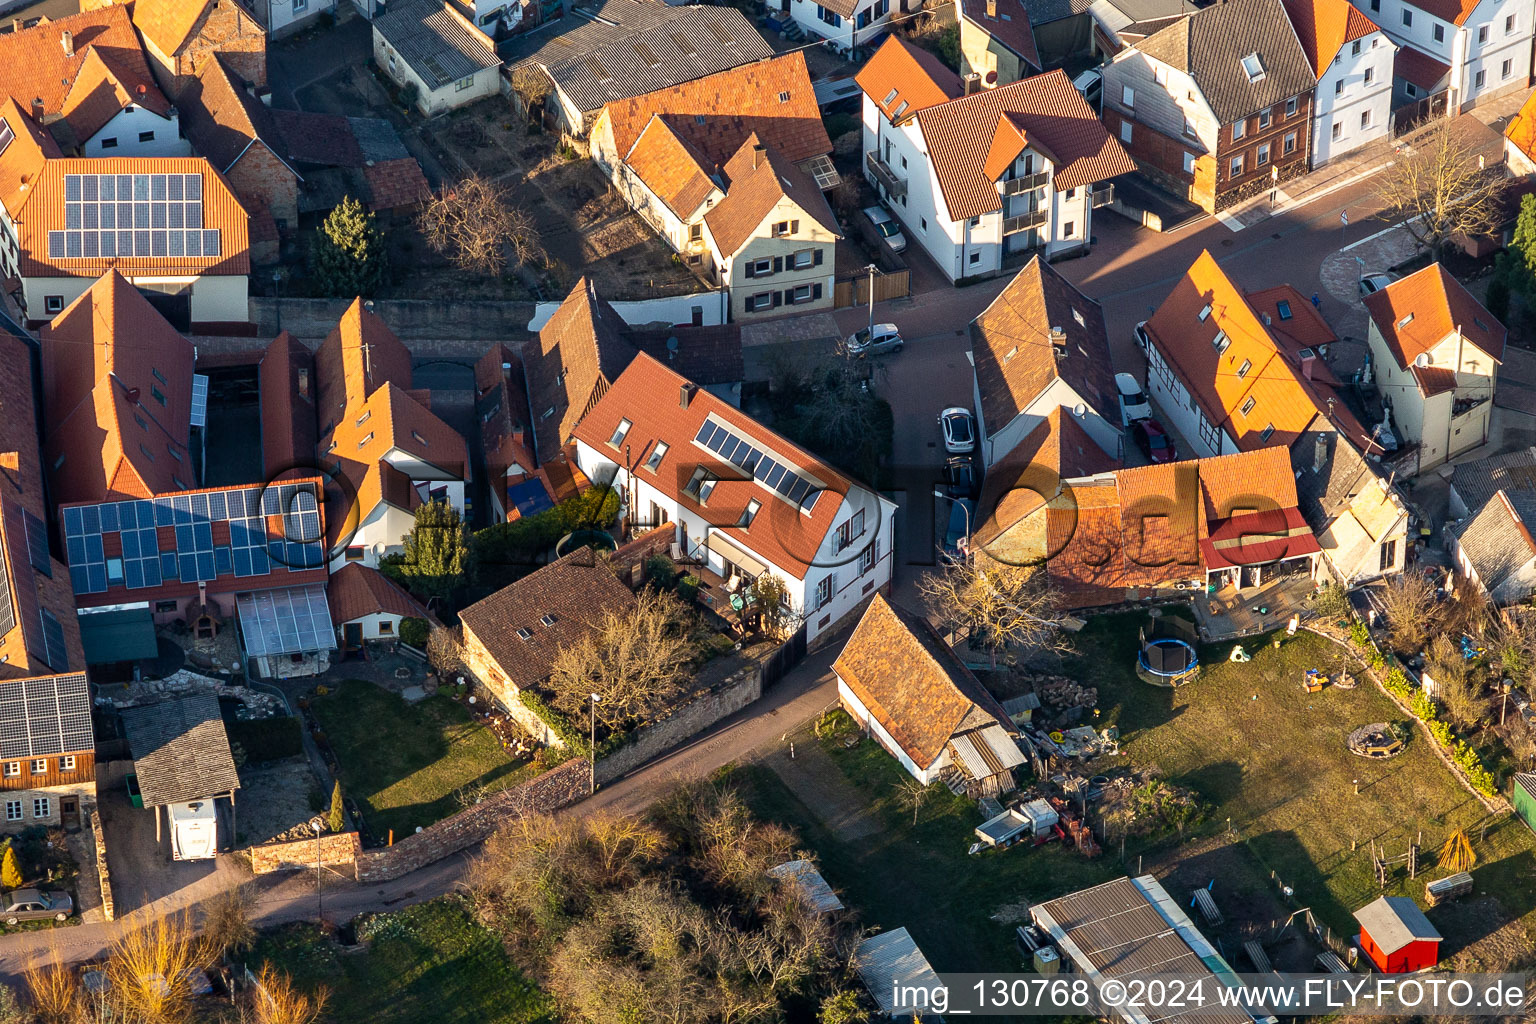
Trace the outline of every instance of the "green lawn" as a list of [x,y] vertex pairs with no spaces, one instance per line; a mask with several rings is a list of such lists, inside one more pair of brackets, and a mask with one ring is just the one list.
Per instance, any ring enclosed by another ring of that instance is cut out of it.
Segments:
[[[874,834],[844,840],[768,766],[750,766],[737,771],[755,811],[798,828],[818,854],[828,879],[867,922],[886,928],[905,924],[938,970],[1012,969],[1019,963],[1006,922],[1021,901],[1039,902],[1135,869],[1140,860],[1160,873],[1178,863],[1181,885],[1216,881],[1218,896],[1251,910],[1267,926],[1278,909],[1269,871],[1295,890],[1295,899],[1344,936],[1353,933],[1351,911],[1379,896],[1368,858],[1372,838],[1395,856],[1422,830],[1426,864],[1416,881],[1399,878],[1387,891],[1423,899],[1423,881],[1445,873],[1432,868],[1436,849],[1455,826],[1467,826],[1480,859],[1475,873],[1479,892],[1497,898],[1504,916],[1536,920],[1531,832],[1509,819],[1491,821],[1483,841],[1484,810],[1433,755],[1427,738],[1417,731],[1402,756],[1380,762],[1357,758],[1344,747],[1344,736],[1361,723],[1407,718],[1370,683],[1308,695],[1300,683],[1309,666],[1333,674],[1339,663],[1337,648],[1305,632],[1274,651],[1267,640],[1249,639],[1250,664],[1225,662],[1231,644],[1202,651],[1203,675],[1177,692],[1141,683],[1132,670],[1138,630],[1145,615],[1096,616],[1081,634],[1066,673],[1100,688],[1101,724],[1120,727],[1125,761],[1139,770],[1155,764],[1169,780],[1195,789],[1213,808],[1205,823],[1184,836],[1127,841],[1125,865],[1112,835],[1101,858],[1091,862],[1057,845],[966,855],[979,814],[973,805],[938,789],[914,825],[898,785],[904,776],[891,758],[873,742],[823,744],[834,766],[871,806],[882,827]],[[1482,938],[1490,927],[1486,915],[1472,914],[1441,923],[1450,948]],[[1217,838],[1228,820],[1244,842],[1233,848]]]
[[366,938],[366,952],[346,952],[313,924],[290,925],[264,934],[246,959],[253,969],[266,960],[288,972],[300,988],[309,992],[322,985],[331,993],[325,1016],[328,1024],[502,1024],[553,1021],[553,1002],[509,961],[498,940],[470,917],[456,897],[447,897],[359,922],[359,935]]
[[346,681],[313,701],[312,710],[340,763],[343,789],[363,806],[368,828],[382,842],[392,828],[397,839],[460,810],[458,794],[467,787],[510,784],[532,769],[527,761],[514,761],[502,748],[492,732],[476,723],[464,708],[442,693],[413,705],[369,682]]

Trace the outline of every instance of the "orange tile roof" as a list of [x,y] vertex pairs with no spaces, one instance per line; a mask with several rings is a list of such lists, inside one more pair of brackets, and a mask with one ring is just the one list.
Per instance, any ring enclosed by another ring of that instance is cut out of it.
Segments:
[[1536,159],[1536,91],[1527,99],[1518,112],[1510,119],[1504,134],[1507,139],[1528,157]]
[[[576,426],[572,435],[597,451],[625,458],[607,444],[622,418],[632,421],[625,442],[634,462],[642,465],[658,441],[670,446],[656,470],[640,469],[649,484],[699,518],[712,524],[735,523],[752,498],[761,502],[760,510],[749,526],[713,525],[709,529],[744,547],[799,580],[813,565],[828,531],[854,484],[831,466],[776,434],[707,390],[699,388],[646,353],[639,353]],[[707,419],[725,426],[822,485],[823,492],[809,513],[733,470],[719,469],[721,476],[704,506],[683,492],[694,469],[724,465],[694,439]],[[692,388],[686,409],[680,404],[683,386]]]
[[705,167],[706,160],[670,127],[668,120],[658,115],[653,115],[626,157],[625,162],[660,200],[681,219],[687,220],[719,188],[709,175],[718,171],[718,167]]
[[855,76],[855,81],[885,115],[896,123],[909,118],[922,110],[963,95],[963,84],[957,75],[934,55],[891,33]]
[[194,353],[192,346],[119,274],[109,271],[40,331],[49,466],[62,457],[62,463],[51,471],[53,499],[58,503],[109,500],[116,496],[145,497],[181,489],[195,478],[188,462]]
[[0,120],[9,126],[15,138],[0,154],[0,203],[9,211],[19,211],[42,176],[43,170],[49,160],[58,158],[61,154],[52,136],[9,98],[0,98]]
[[[1039,397],[1054,380],[1061,379],[1098,413],[1113,418],[1118,412],[1103,312],[1099,304],[1083,294],[1037,255],[1028,262],[970,326],[973,360],[984,426],[989,434],[996,434]],[[1064,332],[1066,354],[1058,356],[1051,335],[1056,326]]]
[[[1289,446],[1321,411],[1317,394],[1302,381],[1300,370],[1264,326],[1257,313],[1208,252],[1204,251],[1146,324],[1146,332],[1216,426],[1226,429],[1244,450],[1270,445]],[[1227,338],[1225,350],[1217,352],[1215,342],[1219,333]],[[1212,308],[1203,321],[1199,316],[1206,305]],[[1274,427],[1268,439],[1262,435],[1269,426]]]
[[536,454],[541,462],[556,458],[579,422],[631,362],[637,349],[624,337],[624,323],[612,306],[598,296],[594,284],[583,276],[535,337],[524,344],[522,355]]
[[410,351],[360,297],[350,305],[315,353],[315,367],[318,380],[316,413],[322,435],[329,434],[349,405],[360,404],[382,384],[391,382],[402,388],[409,388],[412,382],[412,366]]
[[177,95],[184,133],[197,153],[209,160],[220,173],[227,173],[253,146],[264,147],[298,179],[302,180],[285,153],[287,147],[279,132],[271,110],[244,88],[244,84],[226,65],[222,57],[215,52],[195,78]]
[[[113,157],[109,158],[68,158],[47,160],[37,181],[12,216],[20,216],[20,274],[24,277],[95,277],[114,269],[124,272],[238,276],[250,274],[248,214],[220,174],[202,157]],[[149,175],[154,174],[199,174],[202,179],[202,227],[220,230],[220,255],[213,257],[182,256],[51,258],[48,254],[49,232],[65,230],[65,176],[81,174]]]
[[27,513],[35,524],[46,524],[49,517],[38,440],[38,423],[32,385],[32,350],[26,341],[0,331],[0,363],[11,371],[0,375],[0,431],[4,448],[15,452],[15,468],[0,469],[0,557],[5,563],[5,579],[0,586],[7,589],[17,618],[13,627],[0,635],[0,681],[54,674],[65,666],[49,666],[43,654],[41,611],[46,610],[62,626],[70,671],[85,672],[85,663],[68,568],[50,554],[47,572],[34,569],[30,562]]
[[1120,465],[1118,460],[1105,453],[1069,411],[1056,407],[1009,453],[988,469],[976,509],[976,527],[973,531],[973,546],[984,548],[1041,507],[1063,495],[1063,481],[1111,472]]
[[1344,44],[1382,30],[1370,18],[1345,0],[1283,0],[1287,14],[1316,76],[1320,78]]
[[333,622],[338,626],[374,614],[389,614],[435,621],[430,612],[408,593],[377,570],[355,561],[345,565],[329,577],[326,596]]
[[919,768],[926,769],[936,761],[956,733],[996,723],[1012,734],[1016,731],[1005,711],[925,619],[892,605],[877,592],[832,668],[865,708]]
[[1503,358],[1507,330],[1439,263],[1435,263],[1389,285],[1364,299],[1366,308],[1400,368],[1408,368],[1421,355],[1426,355],[1448,337],[1460,331],[1462,338],[1500,362]]
[[[0,95],[10,96],[31,114],[33,99],[42,99],[45,119],[65,115],[81,145],[125,105],[132,102],[164,117],[171,106],[152,76],[127,8],[115,4],[92,11],[84,12],[0,36]],[[65,31],[72,33],[73,54],[67,53],[61,41]]]
[[[1311,349],[1315,354],[1321,346],[1332,344],[1338,340],[1332,328],[1305,296],[1288,283],[1248,294],[1246,298],[1250,306],[1263,317],[1267,316],[1266,326],[1270,335],[1286,353],[1297,359],[1302,349]],[[1339,381],[1322,358],[1318,358],[1312,371],[1317,378],[1336,385]]]
[[[178,55],[199,29],[213,0],[133,0],[133,24],[166,56]],[[256,30],[254,22],[250,29]]]
[[261,417],[261,447],[265,474],[269,479],[289,469],[314,465],[318,425],[316,421],[316,386],[313,356],[305,345],[283,330],[267,347],[258,366],[258,382]]
[[1137,170],[1135,163],[1106,129],[1060,69],[993,89],[987,89],[921,110],[917,116],[951,221],[962,220],[1003,208],[994,179],[984,171],[998,134],[1028,132],[1030,144],[1046,153],[1055,167],[1052,184],[1059,191],[1083,186]]
[[796,164],[833,149],[821,118],[803,53],[796,52],[760,62],[749,64],[666,89],[606,104],[605,108],[619,156],[627,156],[654,114],[666,117],[672,130],[692,147],[705,165],[723,165],[753,131]]
[[824,195],[811,176],[792,164],[771,146],[763,146],[760,153],[758,136],[753,132],[744,142],[725,167],[728,189],[725,197],[704,216],[711,234],[721,252],[732,255],[738,252],[781,200],[788,199],[807,215],[836,237],[841,237],[837,222]]

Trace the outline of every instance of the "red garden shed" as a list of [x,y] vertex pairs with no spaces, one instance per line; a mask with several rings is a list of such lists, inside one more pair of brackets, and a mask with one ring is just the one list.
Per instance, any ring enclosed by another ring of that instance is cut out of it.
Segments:
[[1386,973],[1406,973],[1432,967],[1439,961],[1438,947],[1442,937],[1411,898],[1384,896],[1353,914],[1361,927],[1359,946],[1379,970]]

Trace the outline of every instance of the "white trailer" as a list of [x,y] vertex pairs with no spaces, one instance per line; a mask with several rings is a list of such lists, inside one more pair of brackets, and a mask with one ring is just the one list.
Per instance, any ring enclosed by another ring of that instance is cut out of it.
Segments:
[[172,852],[174,860],[198,860],[215,858],[218,851],[218,839],[217,815],[213,798],[167,805]]

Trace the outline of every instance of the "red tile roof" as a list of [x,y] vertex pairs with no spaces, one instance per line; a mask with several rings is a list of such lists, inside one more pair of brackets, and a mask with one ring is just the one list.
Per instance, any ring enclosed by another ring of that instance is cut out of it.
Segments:
[[180,92],[178,101],[184,132],[196,152],[209,160],[220,173],[226,173],[255,146],[267,149],[297,180],[302,178],[288,162],[285,144],[280,135],[271,110],[244,87],[244,82],[228,68],[220,55],[214,54],[204,65],[196,78]]
[[1536,159],[1536,92],[1532,92],[1518,112],[1510,119],[1504,134],[1509,141],[1528,157]]
[[61,154],[56,142],[48,132],[20,108],[16,102],[7,97],[0,97],[0,119],[13,131],[14,139],[0,154],[0,203],[9,211],[19,211],[40,179],[44,168],[49,160],[58,158]]
[[1502,362],[1507,330],[1441,264],[1435,263],[1391,284],[1365,298],[1365,305],[1377,329],[1401,368],[1406,369],[1422,355],[1427,355],[1446,338],[1460,332],[1462,339]]
[[603,115],[609,119],[617,153],[626,157],[654,115],[666,116],[670,128],[698,153],[703,163],[723,165],[753,131],[796,164],[833,149],[821,118],[803,53],[797,52],[746,65],[666,89],[606,104]]
[[58,503],[110,500],[118,496],[144,497],[182,489],[195,479],[188,460],[194,355],[192,345],[171,327],[134,287],[114,271],[106,274],[40,331],[48,455],[54,500]]
[[386,614],[434,620],[430,612],[408,593],[375,569],[356,562],[349,563],[330,575],[327,586],[327,598],[333,623],[338,626],[374,614]]
[[951,221],[962,220],[1003,208],[994,179],[984,171],[999,134],[1006,140],[1028,138],[1029,144],[1047,154],[1054,166],[1053,185],[1059,191],[1083,186],[1137,170],[1134,161],[1108,132],[1060,69],[993,89],[988,89],[922,110],[917,116]]
[[[117,4],[47,22],[0,37],[0,96],[10,96],[31,114],[33,99],[42,99],[45,120],[64,115],[75,135],[75,143],[82,144],[130,102],[165,117],[171,104],[155,82],[130,18],[129,8]],[[65,31],[72,35],[72,54],[67,52],[62,42]]]
[[855,81],[885,115],[896,123],[908,119],[921,110],[963,95],[963,84],[957,75],[934,55],[910,43],[893,33],[888,36],[855,77]]
[[961,0],[961,10],[964,18],[981,29],[1011,51],[1038,72],[1043,66],[1032,29],[1029,11],[1022,0],[995,0],[995,15],[988,15],[987,0]]
[[811,176],[792,164],[771,146],[762,145],[754,132],[744,142],[725,167],[728,189],[725,197],[705,215],[705,221],[717,246],[722,253],[735,255],[783,200],[788,200],[835,237],[841,237],[837,222],[823,194]]
[[283,330],[267,347],[258,368],[258,381],[261,416],[261,443],[264,472],[269,479],[286,470],[314,465],[318,426],[315,413],[316,387],[313,355],[304,344]]
[[1434,93],[1450,74],[1450,65],[1408,45],[1399,48],[1394,57],[1394,76],[1408,81],[1426,93]]
[[[648,354],[639,353],[573,430],[574,438],[619,463],[626,457],[607,443],[623,418],[632,422],[624,443],[636,465],[642,466],[659,441],[670,446],[656,469],[638,468],[650,485],[710,524],[734,524],[754,499],[762,504],[749,526],[711,525],[710,530],[748,549],[782,572],[801,580],[813,565],[838,511],[855,485],[832,467],[761,425],[725,401],[676,374]],[[701,467],[723,467],[723,463],[694,440],[706,420],[724,426],[821,485],[823,491],[809,513],[733,470],[719,468],[719,480],[703,506],[684,491],[694,470]],[[687,408],[682,407],[683,388],[690,388]]]
[[1017,731],[1001,706],[925,619],[890,604],[882,594],[876,593],[832,669],[876,721],[920,769],[928,769],[944,751],[951,738],[960,732],[997,723],[1011,734]]
[[410,388],[412,381],[412,364],[409,350],[378,316],[371,311],[362,299],[357,299],[345,311],[338,323],[314,353],[318,387],[317,416],[321,434],[329,434],[348,405],[360,404],[382,384],[392,382],[402,388]]
[[433,194],[419,163],[412,157],[376,162],[370,166],[365,166],[362,173],[369,187],[368,207],[375,212],[398,210],[425,202]]
[[985,547],[1063,492],[1062,482],[1112,472],[1120,462],[1104,452],[1069,411],[1056,407],[1011,451],[988,470],[976,508],[976,523],[972,538],[973,546]]
[[1370,18],[1345,0],[1283,0],[1287,14],[1316,76],[1320,78],[1344,44],[1382,30]]
[[652,117],[625,158],[625,163],[668,208],[681,219],[688,220],[719,187],[709,176],[719,171],[718,165],[712,165],[671,127],[668,120],[658,115]]
[[1413,5],[1444,21],[1450,22],[1456,25],[1462,25],[1478,6],[1480,0],[1414,0]]
[[577,424],[629,364],[636,350],[624,336],[624,323],[609,303],[599,297],[591,280],[582,277],[536,337],[525,343],[522,354],[536,453],[541,462],[555,458],[569,440]]
[[[166,56],[178,55],[204,23],[207,12],[215,0],[136,0],[132,6],[134,26]],[[253,22],[248,29],[253,32],[260,30]]]

